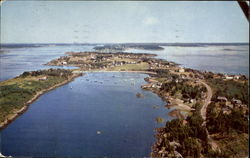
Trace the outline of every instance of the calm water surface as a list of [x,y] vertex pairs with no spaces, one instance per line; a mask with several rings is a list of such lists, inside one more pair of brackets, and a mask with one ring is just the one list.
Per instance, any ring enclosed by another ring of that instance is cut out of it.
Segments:
[[[148,75],[132,73],[91,73],[76,79],[72,82],[47,93],[42,96],[30,106],[29,110],[13,122],[5,129],[1,131],[0,148],[0,152],[5,155],[18,156],[60,156],[81,157],[85,156],[90,157],[116,157],[149,156],[150,148],[154,141],[154,128],[163,125],[155,122],[155,117],[162,117],[166,120],[171,120],[167,115],[168,110],[163,107],[164,103],[159,97],[152,93],[147,91],[143,91],[140,86],[145,83],[144,78]],[[248,75],[249,69],[249,46],[219,46],[197,47],[178,47],[163,47],[166,49],[162,51],[128,50],[130,52],[139,52],[154,53],[158,55],[157,57],[176,62],[184,66],[201,70],[238,74],[239,73]],[[72,45],[70,46],[64,46],[17,48],[2,49],[0,55],[0,81],[12,78],[26,71],[49,68],[49,66],[42,65],[49,61],[63,55],[69,51],[89,51],[93,50],[93,46]],[[136,98],[136,92],[143,93],[144,98]],[[154,109],[153,105],[159,105],[160,109]],[[100,130],[100,134],[96,133]]]
[[243,74],[249,76],[249,45],[226,45],[224,46],[213,46],[193,47],[163,46],[165,50],[157,51],[149,51],[134,49],[127,50],[127,52],[150,53],[158,54],[157,58],[165,59],[169,61],[173,61],[185,67],[191,68],[204,71],[208,71],[224,73],[231,74]]
[[[144,91],[139,87],[145,83],[144,78],[148,75],[133,73],[91,73],[76,79],[72,82],[47,93],[42,96],[30,106],[29,110],[12,123],[5,129],[1,132],[2,144],[2,154],[14,156],[62,156],[81,157],[85,156],[90,157],[114,157],[149,156],[154,139],[154,128],[165,125],[163,124],[156,124],[155,117],[162,117],[166,120],[170,119],[167,115],[168,110],[164,107],[165,103],[156,95],[148,91]],[[137,92],[143,93],[144,97],[140,98],[135,97]],[[158,105],[160,108],[154,110],[153,105]],[[98,130],[102,134],[97,134]]]
[[[34,70],[50,68],[50,66],[47,66],[43,65],[52,60],[65,55],[65,52],[76,51],[89,51],[93,49],[93,46],[68,45],[66,46],[53,46],[35,47],[13,48],[3,48],[1,49],[0,58],[0,81],[1,81],[15,77],[21,74],[25,71],[34,71]],[[66,68],[71,68],[69,67],[63,67]]]

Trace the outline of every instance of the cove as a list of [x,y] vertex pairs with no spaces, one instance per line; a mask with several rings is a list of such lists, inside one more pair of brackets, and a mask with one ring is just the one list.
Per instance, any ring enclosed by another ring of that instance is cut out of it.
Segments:
[[[166,121],[172,119],[166,114],[170,111],[164,107],[165,103],[155,94],[149,91],[145,91],[141,89],[141,85],[145,84],[144,78],[149,75],[144,74],[123,72],[113,73],[100,73],[89,73],[76,79],[70,83],[47,93],[41,96],[37,101],[30,105],[29,109],[6,128],[1,131],[1,152],[3,155],[20,156],[40,156],[44,157],[48,156],[63,157],[139,157],[150,156],[151,146],[154,142],[154,129],[165,124],[158,124],[155,120],[156,117],[163,117]],[[135,94],[139,93],[143,94],[143,98],[137,98]],[[152,108],[157,104],[160,108]]]

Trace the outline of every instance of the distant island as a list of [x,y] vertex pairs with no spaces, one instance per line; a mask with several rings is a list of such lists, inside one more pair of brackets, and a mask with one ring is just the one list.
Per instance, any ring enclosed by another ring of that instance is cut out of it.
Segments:
[[[54,88],[52,85],[60,85],[68,82],[85,72],[136,72],[149,74],[149,77],[145,78],[148,83],[142,86],[143,89],[152,91],[167,102],[166,108],[176,107],[170,114],[170,115],[176,118],[166,123],[165,127],[156,129],[156,141],[152,146],[151,157],[158,157],[243,157],[248,155],[248,78],[243,75],[230,75],[208,72],[203,72],[196,70],[181,67],[176,63],[154,58],[156,54],[115,52],[117,53],[89,52],[68,52],[67,55],[51,61],[46,65],[57,66],[75,66],[79,68],[71,70],[53,69],[30,72],[25,72],[16,78],[1,82],[1,98],[5,98],[1,102],[0,106],[2,113],[1,123],[3,124],[11,118],[19,114],[21,109],[26,108],[27,104],[32,102],[32,98],[36,97],[39,92]],[[161,122],[164,121],[161,117],[156,119]],[[106,49],[105,46],[97,49],[101,50]],[[122,50],[127,48],[120,47]],[[10,110],[9,107],[15,107]]]
[[[121,47],[126,48],[136,48],[148,50],[153,50],[153,49],[157,50],[161,50],[165,49],[161,46],[170,46],[189,47],[196,47],[215,46],[247,46],[250,44],[248,43],[108,43],[110,44],[104,43],[31,43],[33,44],[27,43],[0,43],[0,47],[3,48],[17,48],[36,47],[56,46],[70,46],[74,45],[85,46],[95,46],[96,48],[96,50],[101,49],[105,47],[110,48],[117,48]],[[118,49],[116,50],[120,50],[122,49]]]
[[98,46],[94,47],[95,50],[100,51],[110,51],[108,52],[117,51],[123,51],[131,49],[135,49],[148,50],[163,50],[165,49],[157,44],[144,43],[143,45],[143,43],[139,44],[134,43],[128,44],[128,43],[126,44],[106,44],[102,46]]

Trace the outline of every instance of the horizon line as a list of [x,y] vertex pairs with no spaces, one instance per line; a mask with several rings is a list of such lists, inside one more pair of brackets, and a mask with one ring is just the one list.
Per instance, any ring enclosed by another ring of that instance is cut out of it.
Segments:
[[28,43],[26,42],[22,43],[18,43],[12,42],[14,43],[7,42],[9,43],[0,43],[0,45],[7,44],[249,44],[249,42],[78,42],[80,43],[72,42],[63,42],[61,43],[62,42],[54,43],[39,43],[41,42],[35,43],[30,43],[32,42]]

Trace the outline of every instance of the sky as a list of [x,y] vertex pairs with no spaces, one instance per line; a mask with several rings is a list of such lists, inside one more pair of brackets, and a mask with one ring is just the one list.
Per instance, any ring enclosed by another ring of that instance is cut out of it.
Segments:
[[249,24],[237,2],[231,1],[211,1],[209,2],[203,1],[112,1],[22,1],[5,1],[1,6],[1,43],[112,43],[143,42],[185,43],[202,42],[249,42]]

